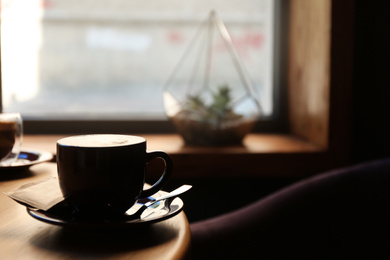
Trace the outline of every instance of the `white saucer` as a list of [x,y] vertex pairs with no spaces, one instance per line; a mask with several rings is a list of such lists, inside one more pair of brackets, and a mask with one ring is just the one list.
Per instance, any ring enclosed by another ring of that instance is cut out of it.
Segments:
[[51,161],[54,157],[52,153],[43,151],[31,150],[22,150],[19,154],[18,158],[13,162],[9,165],[1,165],[0,163],[0,172],[4,171],[17,170],[23,170],[28,168],[33,165],[44,162],[49,161]]

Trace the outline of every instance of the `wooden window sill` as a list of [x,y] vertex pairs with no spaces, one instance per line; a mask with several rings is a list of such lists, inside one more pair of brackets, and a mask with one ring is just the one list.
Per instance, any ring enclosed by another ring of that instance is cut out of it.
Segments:
[[[183,141],[179,135],[175,134],[155,134],[151,135],[139,135],[147,138],[147,150],[162,150],[168,153],[172,157],[174,164],[174,178],[221,178],[244,177],[274,177],[299,178],[314,174],[324,170],[329,169],[333,166],[331,158],[327,150],[291,135],[275,134],[250,134],[244,140],[242,146],[215,147],[203,147],[185,146]],[[66,136],[62,135],[24,135],[23,144],[24,149],[32,149],[49,151],[55,153],[57,140]],[[151,163],[153,169],[153,164],[159,165],[158,163]]]

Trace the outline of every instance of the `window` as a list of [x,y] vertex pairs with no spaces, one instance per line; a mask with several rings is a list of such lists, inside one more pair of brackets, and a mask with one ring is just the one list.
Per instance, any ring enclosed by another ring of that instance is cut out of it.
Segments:
[[275,14],[279,13],[278,4],[271,0],[250,0],[238,1],[204,0],[200,1],[158,0],[131,1],[127,0],[104,1],[70,0],[3,0],[1,8],[2,96],[3,112],[17,111],[22,113],[24,120],[63,120],[84,119],[152,120],[166,121],[162,96],[163,86],[179,61],[199,26],[212,9],[217,11],[229,30],[235,47],[244,65],[259,91],[259,98],[266,116],[271,118],[275,113],[275,92],[277,88],[274,80],[275,56]]

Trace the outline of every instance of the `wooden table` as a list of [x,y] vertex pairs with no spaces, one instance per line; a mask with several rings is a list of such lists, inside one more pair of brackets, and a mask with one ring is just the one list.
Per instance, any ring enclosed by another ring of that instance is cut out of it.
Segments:
[[6,196],[4,192],[12,191],[27,183],[46,179],[56,174],[56,164],[50,162],[32,166],[29,170],[22,172],[0,172],[0,259],[79,259],[183,259],[188,257],[190,246],[190,232],[188,220],[183,212],[172,218],[141,229],[135,229],[116,231],[92,231],[70,230],[41,222],[29,216],[25,208]]

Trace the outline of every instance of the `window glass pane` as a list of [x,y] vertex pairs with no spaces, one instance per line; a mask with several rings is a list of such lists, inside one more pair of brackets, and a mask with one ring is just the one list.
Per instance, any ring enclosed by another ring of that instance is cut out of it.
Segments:
[[3,103],[4,111],[17,111],[22,113],[24,117],[57,118],[84,116],[122,117],[131,118],[144,117],[165,118],[162,94],[163,87],[190,43],[200,25],[208,16],[210,10],[216,10],[230,32],[233,43],[245,67],[259,91],[259,96],[264,112],[268,115],[272,115],[273,79],[273,35],[274,1],[270,0],[162,0],[7,0],[3,0],[1,8],[1,33],[3,92]]

